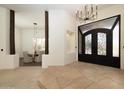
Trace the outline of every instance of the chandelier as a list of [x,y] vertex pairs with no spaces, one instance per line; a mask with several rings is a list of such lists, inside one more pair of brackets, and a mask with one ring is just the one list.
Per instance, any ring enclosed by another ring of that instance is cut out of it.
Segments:
[[98,6],[94,4],[87,4],[83,6],[82,5],[81,9],[77,10],[76,13],[76,19],[77,21],[87,23],[85,22],[97,19],[98,13]]
[[33,23],[34,27],[34,30],[33,41],[34,52],[36,52],[37,46],[37,23]]
[[36,39],[37,31],[37,23],[33,23],[34,27],[34,36]]

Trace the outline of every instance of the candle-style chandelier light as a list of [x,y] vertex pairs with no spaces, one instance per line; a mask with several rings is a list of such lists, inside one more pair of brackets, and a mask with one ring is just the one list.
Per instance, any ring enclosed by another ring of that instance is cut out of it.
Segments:
[[76,19],[77,21],[86,23],[88,21],[97,19],[98,13],[98,6],[94,4],[85,4],[87,5],[83,5],[80,9],[76,11]]
[[37,23],[33,23],[34,27],[34,31],[33,40],[33,44],[34,52],[36,52],[37,48]]

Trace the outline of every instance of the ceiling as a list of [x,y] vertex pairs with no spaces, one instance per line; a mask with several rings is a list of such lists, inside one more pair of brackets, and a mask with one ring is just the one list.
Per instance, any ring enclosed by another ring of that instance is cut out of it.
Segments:
[[33,29],[34,26],[33,23],[37,23],[38,27],[38,28],[43,29],[44,29],[45,25],[45,18],[44,20],[45,17],[43,12],[41,11],[26,11],[28,12],[23,11],[21,12],[16,12],[15,17],[15,23],[16,27],[24,29]]
[[[43,29],[45,27],[44,24],[44,12],[43,12],[44,10],[57,9],[66,10],[71,13],[75,11],[80,7],[83,5],[81,4],[0,4],[0,6],[10,9],[15,10],[16,15],[15,22],[17,27],[24,28],[33,28],[33,24],[34,22],[38,23],[38,27]],[[99,5],[99,9],[100,9],[106,6],[111,6],[109,5]]]
[[0,4],[0,5],[9,9],[12,9],[18,12],[23,11],[39,11],[43,10],[56,9],[63,9],[70,10],[74,10],[81,6],[83,4]]

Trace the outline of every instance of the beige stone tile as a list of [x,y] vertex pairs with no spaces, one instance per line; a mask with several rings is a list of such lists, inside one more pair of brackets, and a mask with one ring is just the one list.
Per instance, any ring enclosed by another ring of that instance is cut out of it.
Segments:
[[82,76],[84,76],[93,81],[97,81],[101,79],[105,76],[105,73],[103,73],[95,69],[86,69],[81,71],[80,69],[80,72]]
[[94,89],[92,88],[99,89],[119,89],[124,88],[124,86],[122,86],[115,82],[109,78],[105,78],[105,79],[100,80],[92,84],[88,87],[86,88],[90,89]]
[[51,69],[47,69],[42,72],[41,73],[41,77],[44,73],[48,73],[48,75],[52,75],[52,77],[56,77],[61,76],[61,72],[56,69],[56,70]]
[[113,81],[118,83],[123,86],[124,86],[124,72],[120,70],[121,71],[114,71],[111,73],[106,74],[106,77],[108,77],[112,79]]
[[37,81],[37,83],[40,89],[46,89],[46,87],[39,81]]
[[59,77],[56,78],[58,79],[56,79],[58,83],[60,89],[61,88],[65,88],[65,86],[67,86],[71,81],[72,83],[73,79],[63,76]]
[[0,88],[39,88],[36,81],[34,80],[37,80],[38,75],[40,75],[40,72],[41,68],[35,67],[36,68],[32,67],[20,67],[19,69],[11,70],[4,70],[0,71],[0,73],[2,72],[1,76],[0,77]]
[[70,68],[62,72],[62,76],[67,77],[71,79],[73,79],[77,78],[81,76],[81,73],[77,70],[73,68]]
[[86,88],[91,84],[94,82],[85,77],[80,77],[74,80],[69,84],[68,85],[67,87],[64,88],[71,89],[82,89]]
[[[51,77],[54,78],[52,77],[56,78],[60,88],[63,88],[70,82],[74,79],[82,75],[77,71],[77,70],[69,68],[70,67],[58,67],[60,68],[56,67],[52,67],[48,69],[47,68],[46,72],[44,70],[44,74],[45,73],[49,73],[47,77]],[[44,76],[43,73],[42,75]],[[47,86],[46,84],[45,86]]]
[[45,86],[45,88],[49,88],[50,89],[55,88],[53,89],[59,88],[58,81],[57,83],[56,77],[49,73],[43,72],[45,73],[42,73],[38,80],[40,82],[40,86],[41,85]]
[[124,71],[120,70],[120,69],[104,66],[93,64],[82,62],[76,62],[63,66],[53,66],[46,69],[42,69],[41,67],[32,67],[34,66],[28,67],[21,67],[17,69],[11,70],[0,70],[0,88],[20,88],[18,89],[26,88],[30,89],[45,88],[52,88],[56,89],[61,88],[75,88],[73,89],[82,88],[124,88]]
[[36,89],[40,88],[38,85],[36,80],[31,79],[29,80],[24,79],[17,81],[18,80],[14,80],[12,83],[14,88],[17,89]]

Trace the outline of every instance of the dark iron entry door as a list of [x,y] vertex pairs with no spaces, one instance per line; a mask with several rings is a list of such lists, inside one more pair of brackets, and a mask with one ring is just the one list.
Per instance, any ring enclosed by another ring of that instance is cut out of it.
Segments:
[[[94,28],[86,31],[81,31],[83,30],[80,26],[78,29],[78,47],[79,45],[78,49],[79,47],[78,57],[79,61],[87,62],[92,63],[104,65],[108,66],[117,67],[119,68],[120,66],[120,59],[119,54],[115,56],[114,54],[117,54],[117,53],[114,52],[119,52],[119,50],[119,49],[114,50],[116,45],[113,44],[117,41],[114,42],[113,40],[118,39],[113,33],[117,32],[117,29],[119,32],[119,24],[120,16],[116,16],[118,17],[114,17],[116,18],[111,20],[114,20],[112,21],[111,22],[108,20],[110,22],[109,24],[113,22],[112,26],[109,28],[111,29],[102,27],[98,28]],[[118,47],[115,48],[119,48],[119,42],[118,44],[117,42],[118,46]],[[102,23],[107,23],[107,21],[105,22]],[[115,36],[114,38],[112,37]]]

